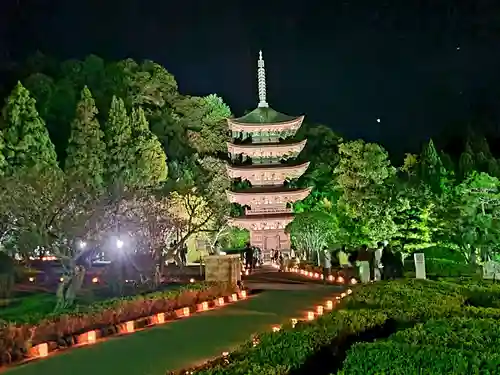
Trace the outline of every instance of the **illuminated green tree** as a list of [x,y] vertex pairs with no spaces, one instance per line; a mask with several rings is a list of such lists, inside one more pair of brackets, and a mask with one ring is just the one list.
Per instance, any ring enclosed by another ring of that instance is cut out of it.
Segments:
[[35,101],[30,95],[29,91],[19,82],[16,86],[7,100],[7,104],[4,110],[4,126],[3,133],[5,144],[3,151],[3,156],[7,164],[7,174],[12,174],[20,170],[24,170],[34,168],[57,167],[57,157],[55,149],[43,120],[38,113],[35,106]]
[[150,131],[149,125],[144,112],[141,107],[133,109],[131,116],[131,125],[132,137],[130,147],[134,154],[134,165],[132,171],[134,178],[134,184],[138,186],[152,186],[164,181],[167,177],[167,170],[166,155],[157,137]]
[[107,179],[108,183],[120,184],[127,186],[133,181],[134,151],[130,147],[132,135],[129,117],[122,99],[113,96],[107,122],[104,129],[107,159]]
[[104,135],[100,128],[99,122],[96,117],[97,111],[93,97],[89,89],[85,86],[81,94],[81,99],[78,104],[76,110],[76,116],[71,125],[71,134],[67,150],[67,156],[65,162],[65,172],[69,175],[95,188],[103,187],[104,179],[105,145],[103,139]]

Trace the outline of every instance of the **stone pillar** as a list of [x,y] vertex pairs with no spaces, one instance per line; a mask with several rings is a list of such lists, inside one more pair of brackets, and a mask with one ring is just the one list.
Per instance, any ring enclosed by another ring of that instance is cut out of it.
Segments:
[[211,282],[229,282],[235,284],[241,280],[241,266],[240,255],[213,255],[204,257],[205,267],[205,280]]
[[426,279],[425,260],[425,258],[424,253],[415,253],[414,255],[414,259],[416,274],[416,278],[419,279]]

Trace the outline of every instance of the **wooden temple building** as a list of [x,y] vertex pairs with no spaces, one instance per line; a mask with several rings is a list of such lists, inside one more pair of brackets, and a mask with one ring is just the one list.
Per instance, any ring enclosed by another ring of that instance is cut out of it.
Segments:
[[306,141],[294,142],[286,139],[295,135],[302,124],[304,116],[295,117],[282,114],[270,108],[266,100],[266,82],[264,61],[260,51],[258,62],[258,87],[259,103],[257,108],[242,117],[227,119],[232,139],[227,145],[232,162],[227,165],[227,172],[230,178],[249,182],[251,187],[227,192],[229,202],[241,204],[245,209],[245,215],[230,219],[230,225],[249,230],[251,245],[261,248],[264,260],[269,260],[272,250],[290,251],[290,237],[285,231],[285,227],[293,220],[292,203],[305,198],[309,195],[311,188],[300,189],[285,187],[286,181],[299,178],[308,168],[309,163],[298,163],[293,160],[304,148]]

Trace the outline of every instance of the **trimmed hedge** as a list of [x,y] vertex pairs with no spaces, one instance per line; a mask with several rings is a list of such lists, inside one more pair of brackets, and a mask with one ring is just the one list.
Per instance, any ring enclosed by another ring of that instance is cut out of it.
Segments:
[[58,347],[65,347],[73,345],[75,336],[90,330],[108,330],[117,331],[118,324],[146,317],[162,312],[168,315],[180,308],[194,306],[200,302],[212,300],[218,297],[231,295],[239,289],[234,285],[222,283],[204,283],[190,285],[175,291],[157,292],[144,295],[112,299],[91,304],[85,310],[64,312],[51,314],[36,322],[26,323],[0,322],[0,364],[7,364],[21,360],[27,356],[32,346],[45,342],[55,342]]
[[388,341],[369,344],[363,343],[354,345],[344,363],[343,369],[337,375],[367,375],[384,374],[403,375],[440,374],[453,375],[476,374],[497,374],[500,367],[500,353],[483,353],[475,351],[454,349],[445,347],[439,347],[424,345],[414,345]]
[[[323,374],[334,373],[339,370],[338,375],[359,374],[487,374],[500,373],[500,355],[497,349],[500,342],[500,328],[496,327],[495,319],[500,318],[500,309],[491,306],[500,306],[500,285],[468,280],[453,284],[448,278],[444,281],[417,280],[413,279],[357,285],[353,294],[341,301],[341,308],[312,322],[301,322],[294,328],[286,326],[279,332],[261,334],[257,346],[251,341],[226,357],[218,359],[193,371],[199,375],[282,375]],[[376,339],[375,343],[362,342]]]
[[323,347],[330,344],[335,338],[339,339],[371,329],[386,323],[388,317],[384,314],[367,310],[352,311],[340,310],[333,313],[323,316],[312,322],[301,322],[294,328],[286,325],[280,332],[264,333],[258,337],[259,344],[255,346],[252,340],[222,360],[211,364],[207,368],[196,371],[196,375],[249,375],[258,374],[265,375],[269,374],[277,375],[286,374],[301,367],[309,357],[313,355]]

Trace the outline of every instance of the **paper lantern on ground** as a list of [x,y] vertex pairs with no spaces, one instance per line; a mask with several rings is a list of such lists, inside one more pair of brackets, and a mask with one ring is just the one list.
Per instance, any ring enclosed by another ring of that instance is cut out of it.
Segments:
[[344,298],[348,295],[344,292],[342,293],[341,294],[341,298]]
[[347,292],[348,295],[352,294],[352,290],[350,289],[348,289]]
[[298,322],[298,320],[294,318],[292,319],[291,320],[291,324],[293,328],[295,327]]
[[311,311],[307,313],[307,320],[314,320],[315,316],[314,312]]
[[160,313],[156,314],[155,318],[156,324],[163,324],[165,321],[165,314],[163,313]]
[[281,328],[280,326],[273,326],[272,329],[273,332],[279,332]]
[[327,310],[333,310],[333,301],[330,300],[326,301],[326,302],[325,306]]
[[135,325],[134,321],[128,321],[122,326],[121,333],[133,333],[135,330]]
[[323,315],[323,306],[319,305],[321,306],[317,306],[316,309],[316,313],[319,315]]
[[332,275],[328,276],[328,281],[334,282],[332,281],[334,281],[334,277],[335,276]]
[[357,280],[355,278],[351,278],[350,282],[352,283],[350,284],[354,284],[352,285],[357,284]]
[[198,304],[198,311],[207,311],[209,307],[208,304],[209,303],[205,301],[200,304]]
[[237,295],[238,294],[234,293],[231,295],[231,298],[232,302],[236,302],[238,299]]
[[319,273],[315,273],[314,276],[314,278],[318,278],[317,279],[320,277]]
[[190,308],[188,307],[184,307],[182,311],[183,316],[187,317],[190,316]]
[[32,348],[32,355],[35,357],[41,357],[39,358],[47,357],[49,352],[48,349],[48,344],[46,343],[42,343],[37,345]]
[[217,299],[217,305],[219,306],[223,306],[225,302],[224,303],[224,299],[225,298],[221,297]]
[[243,299],[247,298],[247,292],[244,290],[243,289],[240,293],[240,298]]
[[345,280],[344,279],[342,276],[340,276],[337,278],[337,282],[340,283],[344,283]]

